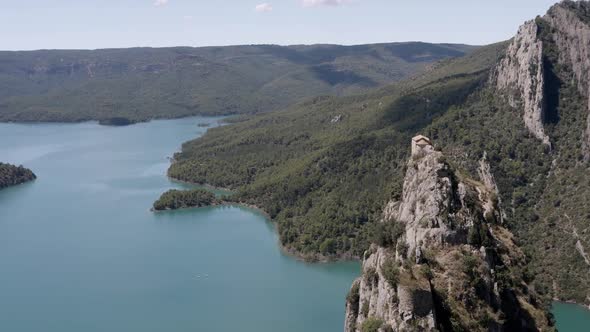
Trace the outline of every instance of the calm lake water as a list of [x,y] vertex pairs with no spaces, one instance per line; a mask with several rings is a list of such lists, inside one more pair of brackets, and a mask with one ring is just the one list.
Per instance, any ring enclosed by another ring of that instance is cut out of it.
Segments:
[[39,176],[35,182],[0,191],[0,331],[60,331],[341,331],[343,327],[345,297],[353,279],[359,274],[359,263],[305,264],[284,255],[279,250],[273,226],[255,211],[234,207],[224,207],[153,214],[149,210],[153,201],[165,190],[183,185],[169,181],[165,176],[169,156],[180,147],[181,143],[204,133],[207,128],[197,127],[198,122],[217,123],[216,118],[192,118],[183,120],[156,121],[125,127],[104,127],[93,123],[73,124],[0,124],[0,161],[26,165]]
[[559,332],[577,332],[590,331],[590,310],[582,306],[572,304],[555,302],[557,303],[553,303],[553,313],[557,319],[556,324]]

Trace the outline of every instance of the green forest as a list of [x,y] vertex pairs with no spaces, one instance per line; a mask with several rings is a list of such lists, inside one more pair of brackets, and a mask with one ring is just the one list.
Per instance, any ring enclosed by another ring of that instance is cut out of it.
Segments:
[[162,194],[159,199],[154,202],[153,206],[153,210],[157,211],[168,210],[172,210],[185,208],[200,207],[215,205],[221,202],[217,199],[214,194],[206,190],[201,189],[183,190],[172,189]]
[[36,179],[36,175],[30,170],[22,166],[16,166],[9,164],[0,162],[0,189],[24,183]]
[[161,118],[176,118],[194,115],[219,115],[259,113],[284,108],[306,98],[321,95],[351,95],[398,81],[413,75],[439,60],[463,55],[475,48],[467,45],[435,44],[412,42],[350,46],[328,45],[295,46],[255,45],[193,48],[189,47],[80,50],[0,51],[0,122],[74,122],[96,120],[109,125],[119,125]]
[[[547,296],[556,288],[566,298],[584,302],[585,290],[590,288],[590,277],[582,261],[569,253],[575,252],[576,240],[589,242],[584,225],[590,217],[590,186],[577,137],[585,124],[583,99],[574,85],[567,67],[557,67],[555,73],[561,83],[556,86],[559,99],[554,105],[558,120],[545,124],[552,139],[553,149],[549,149],[529,134],[522,122],[520,111],[512,107],[487,84],[493,74],[490,69],[503,57],[507,42],[481,48],[464,57],[443,61],[421,75],[366,94],[344,97],[318,97],[281,111],[238,120],[231,125],[211,129],[204,137],[186,143],[169,170],[171,178],[235,189],[234,200],[258,206],[267,211],[277,224],[281,243],[290,251],[309,260],[324,259],[359,258],[372,242],[382,241],[383,231],[378,225],[383,207],[389,200],[399,198],[412,136],[419,133],[431,137],[437,149],[443,150],[450,162],[477,178],[476,164],[486,153],[498,183],[507,225],[516,236],[531,263],[525,273],[540,294]],[[578,229],[579,238],[571,238],[573,229]]]
[[363,95],[339,98],[331,97],[316,98],[282,111],[258,116],[227,126],[212,129],[202,138],[186,143],[169,171],[171,177],[187,181],[236,189],[235,200],[260,206],[277,222],[282,244],[290,250],[309,259],[352,257],[359,257],[371,241],[375,223],[380,217],[383,205],[392,197],[399,196],[411,137],[454,107],[469,102],[469,96],[477,91],[487,77],[487,68],[497,60],[506,44],[502,43],[474,51],[471,55],[442,63],[428,73],[407,81]]

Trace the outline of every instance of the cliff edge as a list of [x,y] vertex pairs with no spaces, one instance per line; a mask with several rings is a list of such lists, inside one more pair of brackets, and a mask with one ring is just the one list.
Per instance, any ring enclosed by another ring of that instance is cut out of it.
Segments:
[[435,150],[426,136],[416,136],[412,142],[412,156],[408,162],[401,199],[387,203],[374,243],[364,256],[361,277],[354,282],[347,298],[345,325],[345,331],[525,331],[552,330],[546,312],[534,293],[523,278],[526,257],[514,242],[512,234],[503,227],[496,186],[485,159],[480,162],[480,180],[468,178],[449,164],[442,153]]

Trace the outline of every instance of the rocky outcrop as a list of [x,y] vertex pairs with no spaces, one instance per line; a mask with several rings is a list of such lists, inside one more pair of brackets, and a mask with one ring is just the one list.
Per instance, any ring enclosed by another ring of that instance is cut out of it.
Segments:
[[472,331],[525,331],[550,330],[543,310],[539,308],[534,294],[515,271],[524,265],[524,256],[512,240],[512,234],[502,227],[495,183],[485,159],[482,162],[480,173],[483,183],[472,179],[451,167],[441,152],[437,151],[430,145],[416,146],[413,140],[412,158],[408,162],[401,200],[389,202],[383,212],[383,243],[373,244],[365,254],[362,266],[362,276],[354,282],[347,300],[345,331],[362,331],[378,322],[382,331],[449,331],[461,329]]
[[401,221],[406,224],[406,242],[411,252],[417,250],[420,243],[424,246],[463,242],[466,237],[465,225],[457,223],[449,218],[455,217],[458,207],[459,193],[465,191],[464,187],[459,188],[459,184],[448,166],[445,162],[441,152],[431,151],[423,156],[418,156],[414,153],[408,164],[401,201],[397,210],[393,210],[391,214],[385,215],[385,219]]
[[492,214],[497,213],[497,217],[501,224],[505,223],[504,222],[505,216],[502,210],[496,209],[496,203],[499,207],[501,204],[501,199],[498,194],[499,190],[494,177],[492,173],[490,165],[487,158],[487,154],[485,151],[482,158],[479,162],[479,167],[477,171],[481,182],[491,191],[492,195],[497,196],[484,204],[485,214]]
[[[394,284],[391,280],[389,268],[394,268],[395,262],[391,250],[373,245],[369,251],[370,253],[363,262],[363,276],[354,282],[346,306],[345,331],[359,331],[365,322],[371,318],[377,318],[382,321],[383,325],[398,330],[410,329],[418,327],[424,330],[433,330],[435,326],[433,296],[428,280],[424,278],[417,279],[407,284]],[[350,296],[355,296],[353,302]]]
[[[548,122],[549,113],[555,111],[556,105],[548,105],[548,93],[556,93],[550,89],[558,89],[558,86],[550,86],[547,65],[567,67],[581,95],[587,99],[587,105],[586,130],[582,133],[584,158],[590,161],[590,77],[588,73],[590,69],[590,3],[586,1],[562,1],[551,8],[546,15],[525,23],[519,30],[509,47],[505,56],[496,67],[492,76],[492,82],[507,98],[511,106],[522,109],[524,124],[533,135],[541,140],[546,144],[550,146],[550,139],[544,128],[544,123]],[[540,24],[547,24],[546,31],[542,31]]]
[[494,76],[496,87],[505,92],[509,103],[514,107],[521,105],[523,112],[523,117],[525,125],[531,133],[545,144],[550,144],[549,138],[545,133],[543,123],[545,115],[544,82],[543,51],[543,44],[538,35],[538,28],[535,21],[529,21],[520,27],[516,36],[508,48],[506,55],[497,66]]
[[[558,51],[558,59],[559,63],[566,66],[571,69],[579,91],[584,97],[588,99],[588,108],[590,111],[590,77],[588,74],[590,71],[590,27],[587,20],[590,15],[590,4],[585,1],[565,1],[552,7],[544,18],[552,26],[552,38]],[[587,125],[584,135],[584,153],[586,160],[590,159],[590,112],[588,112]],[[581,18],[585,17],[586,21]]]

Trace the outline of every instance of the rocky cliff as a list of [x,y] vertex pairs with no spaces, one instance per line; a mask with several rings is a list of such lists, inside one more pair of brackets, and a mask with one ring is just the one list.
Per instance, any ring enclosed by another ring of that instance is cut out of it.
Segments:
[[[568,68],[577,86],[579,91],[588,101],[587,110],[590,110],[590,77],[588,74],[590,71],[590,25],[590,5],[585,1],[573,2],[575,1],[563,1],[562,3],[552,7],[544,18],[551,27],[551,38],[555,46],[557,53],[557,63]],[[584,154],[587,161],[590,157],[590,111],[588,111],[586,130],[583,134],[584,148]]]
[[587,115],[586,128],[580,135],[584,142],[584,155],[586,160],[590,159],[590,77],[588,73],[590,69],[590,4],[586,1],[563,1],[551,8],[546,15],[527,22],[521,26],[509,47],[505,56],[495,69],[491,80],[505,96],[512,106],[521,110],[524,123],[530,132],[544,143],[550,146],[550,137],[546,134],[545,123],[556,121],[559,116],[556,112],[559,103],[557,90],[564,81],[573,81],[580,93],[587,101],[586,111]]
[[362,276],[354,282],[347,300],[345,331],[526,331],[551,330],[546,315],[533,292],[520,276],[526,260],[520,249],[514,244],[512,234],[503,227],[495,181],[484,158],[480,163],[480,181],[469,178],[451,166],[440,151],[435,151],[429,144],[419,148],[413,148],[412,156],[408,162],[401,199],[389,202],[384,210],[382,223],[377,242],[365,254],[362,266]]
[[[590,303],[590,277],[587,250],[590,246],[590,234],[587,229],[590,218],[590,187],[587,182],[590,157],[590,53],[590,1],[562,1],[550,8],[546,14],[524,24],[519,30],[508,49],[505,56],[494,69],[491,78],[492,85],[524,120],[525,128],[543,143],[551,146],[551,151],[527,155],[525,159],[537,159],[536,165],[548,165],[533,171],[530,164],[526,171],[533,174],[526,182],[526,189],[519,188],[514,176],[501,179],[504,184],[501,194],[510,206],[504,211],[512,215],[508,218],[523,244],[532,255],[532,267],[539,277],[536,283],[555,299],[573,301],[586,304]],[[509,160],[514,161],[515,153],[510,153]],[[499,173],[507,173],[501,170],[495,169]]]
[[495,83],[499,89],[507,92],[508,102],[514,107],[522,107],[524,124],[533,135],[541,140],[546,144],[550,144],[549,138],[545,133],[543,125],[546,113],[545,112],[546,104],[544,92],[545,80],[543,61],[543,43],[538,34],[538,28],[535,21],[529,21],[520,27],[517,34],[508,48],[505,58],[499,63],[496,69]]

